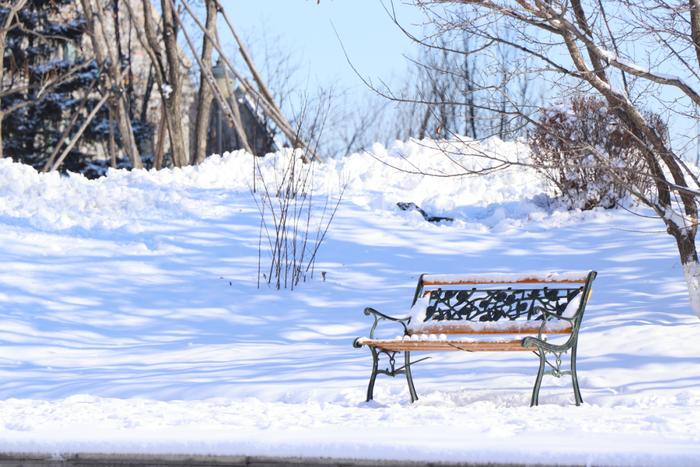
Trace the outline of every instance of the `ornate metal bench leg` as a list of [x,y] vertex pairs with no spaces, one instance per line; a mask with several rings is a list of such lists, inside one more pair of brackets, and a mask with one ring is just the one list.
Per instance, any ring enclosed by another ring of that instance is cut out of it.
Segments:
[[377,350],[373,347],[370,347],[373,359],[373,365],[368,387],[367,392],[367,397],[366,401],[368,402],[373,399],[373,393],[375,381],[377,376],[378,364],[379,359]]
[[577,407],[583,402],[578,382],[576,367],[576,350],[577,346],[575,344],[571,351],[571,370],[572,382],[576,403]]
[[404,352],[404,360],[405,367],[404,371],[406,375],[409,391],[412,403],[419,399],[418,398],[413,382],[411,370],[410,357],[410,352]]
[[546,361],[544,349],[538,349],[540,361],[538,372],[534,386],[531,401],[531,406],[537,406],[538,404],[539,391],[541,386],[542,379],[544,374],[545,365]]

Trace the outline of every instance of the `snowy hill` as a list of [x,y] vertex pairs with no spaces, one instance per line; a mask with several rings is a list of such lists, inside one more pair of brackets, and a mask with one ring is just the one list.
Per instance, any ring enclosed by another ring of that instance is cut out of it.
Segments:
[[[343,182],[348,187],[315,267],[326,273],[290,292],[257,287],[259,216],[251,195],[253,158],[240,152],[211,157],[201,166],[155,172],[113,172],[99,181],[41,173],[0,159],[0,373],[0,452],[106,452],[325,456],[449,461],[640,465],[693,465],[700,461],[700,321],[692,314],[673,242],[659,222],[620,211],[571,212],[549,208],[546,185],[535,173],[521,166],[495,171],[502,160],[515,162],[527,159],[527,147],[492,139],[463,151],[455,146],[413,141],[320,165],[316,172],[317,194],[334,196]],[[363,402],[370,365],[369,351],[351,348],[353,338],[367,334],[370,323],[361,310],[369,304],[389,314],[406,312],[418,274],[569,269],[600,271],[581,331],[578,368],[585,405],[575,408],[568,380],[545,379],[538,408],[527,406],[538,360],[530,354],[441,353],[413,369],[420,400],[411,406],[403,379],[379,378],[372,404]],[[432,215],[455,217],[455,222],[427,223],[417,211],[400,211],[396,202],[413,202]],[[273,180],[285,156],[258,159],[263,176]],[[490,172],[482,177],[453,177],[464,170]],[[397,171],[430,172],[439,178]]]

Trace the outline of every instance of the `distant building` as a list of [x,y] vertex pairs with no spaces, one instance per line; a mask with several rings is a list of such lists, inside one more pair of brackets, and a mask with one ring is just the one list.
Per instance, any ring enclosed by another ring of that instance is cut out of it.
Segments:
[[[266,118],[254,101],[240,87],[236,87],[233,79],[219,60],[212,70],[222,92],[227,94],[233,89],[233,96],[229,95],[224,96],[232,105],[237,104],[247,140],[255,155],[262,156],[268,153],[277,151],[280,147],[275,140],[273,132],[267,123]],[[212,106],[212,113],[209,130],[209,140],[207,146],[207,154],[220,154],[224,152],[244,148],[238,134],[230,125],[224,113],[215,99]]]

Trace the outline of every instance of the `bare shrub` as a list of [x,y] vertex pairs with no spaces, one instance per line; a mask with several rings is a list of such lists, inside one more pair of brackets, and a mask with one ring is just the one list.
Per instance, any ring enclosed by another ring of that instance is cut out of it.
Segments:
[[[330,195],[317,200],[314,194],[314,183],[315,167],[319,162],[307,161],[302,150],[298,149],[279,154],[281,163],[276,169],[273,176],[265,177],[256,163],[256,176],[258,185],[261,189],[251,190],[261,217],[259,243],[258,274],[258,288],[262,281],[272,285],[277,289],[286,288],[293,289],[301,282],[313,277],[318,251],[325,238],[344,194],[345,186],[341,186],[334,201]],[[263,254],[269,259],[269,267],[263,267]]]
[[[600,98],[580,96],[571,99],[566,105],[543,109],[537,128],[530,139],[532,159],[535,166],[554,186],[558,193],[569,208],[587,210],[597,207],[614,208],[632,191],[648,194],[650,187],[648,172],[636,141],[612,110]],[[660,134],[666,134],[666,128],[660,118],[655,116],[654,122]]]

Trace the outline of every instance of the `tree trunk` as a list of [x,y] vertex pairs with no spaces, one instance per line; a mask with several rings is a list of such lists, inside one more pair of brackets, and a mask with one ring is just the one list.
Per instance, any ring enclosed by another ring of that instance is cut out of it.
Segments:
[[122,143],[127,154],[128,155],[133,168],[138,169],[143,168],[143,165],[133,132],[133,128],[129,118],[127,105],[123,97],[119,96],[117,98],[116,107],[118,120],[118,124],[122,138]]
[[[141,15],[143,27],[136,27],[139,40],[150,60],[154,77],[161,100],[160,117],[154,157],[154,166],[158,171],[163,165],[165,129],[167,129],[169,139],[172,140],[172,135],[176,130],[173,122],[182,116],[179,114],[173,115],[168,111],[167,98],[170,94],[165,92],[166,86],[169,86],[166,60],[161,49],[161,44],[156,32],[157,22],[153,14],[151,0],[142,0],[143,15]],[[132,22],[136,22],[138,17],[129,2],[125,2]],[[147,101],[145,100],[142,112],[143,117],[147,111]]]
[[[4,112],[0,111],[0,159],[2,159],[4,155],[3,143],[2,128],[2,124],[4,117]],[[5,27],[0,33],[0,45],[1,49],[0,50],[4,51],[5,49],[6,31]],[[2,85],[4,78],[4,66],[0,62],[0,86]]]
[[690,7],[691,29],[691,37],[695,51],[697,59],[698,64],[700,64],[700,0],[689,0]]
[[684,275],[687,283],[690,303],[691,308],[698,318],[700,318],[700,266],[696,260],[683,265]]
[[2,159],[4,155],[3,145],[2,128],[2,124],[4,117],[4,115],[1,111],[0,113],[0,159]]
[[[122,75],[116,51],[106,32],[106,22],[98,4],[94,4],[91,0],[81,0],[84,14],[88,24],[87,31],[98,63],[102,65],[109,63],[107,69],[108,83],[114,89],[121,89],[123,85]],[[114,110],[116,114],[116,119],[121,138],[122,147],[129,158],[133,168],[142,168],[143,164],[136,143],[125,100],[123,94],[118,94],[115,98]]]
[[203,35],[203,40],[201,60],[201,67],[206,67],[206,70],[200,70],[200,78],[194,140],[193,144],[194,148],[192,163],[197,164],[201,163],[206,156],[206,149],[211,110],[213,98],[213,93],[206,79],[206,73],[212,74],[212,57],[213,45],[209,37],[216,37],[216,26],[217,6],[215,0],[206,0],[206,22],[205,26],[208,33]]
[[117,164],[116,143],[114,128],[114,110],[113,105],[109,105],[108,111],[109,133],[109,137],[108,144],[110,159],[110,164],[112,168],[116,168]]
[[[20,0],[11,6],[9,11],[6,14],[4,24],[0,24],[0,49],[4,54],[7,35],[15,16],[26,3],[26,0]],[[4,157],[2,130],[2,122],[5,116],[4,112],[0,111],[0,159]],[[0,61],[0,86],[2,86],[4,79],[4,66]]]
[[178,167],[186,166],[189,162],[182,124],[182,119],[185,114],[182,102],[182,86],[180,72],[180,58],[178,53],[177,36],[177,28],[173,6],[171,0],[161,0],[163,24],[163,41],[166,58],[168,64],[166,90],[162,90],[165,98],[165,108],[171,117],[170,134],[170,142],[173,164]]
[[700,266],[695,242],[696,232],[694,228],[683,228],[683,226],[678,226],[673,219],[664,219],[668,227],[668,231],[674,238],[676,242],[686,282],[687,282],[690,306],[694,313],[700,318]]

